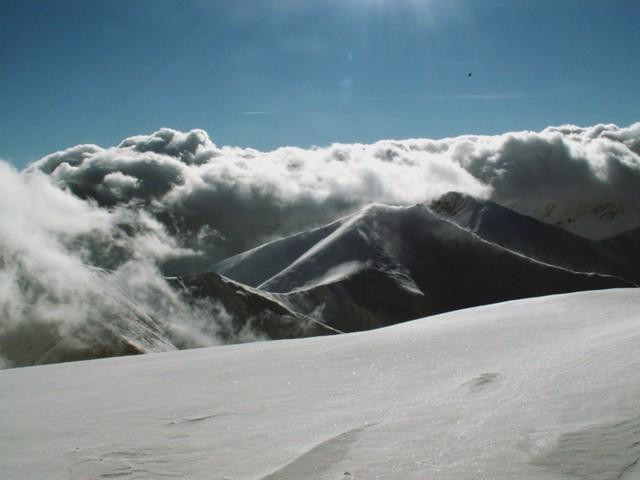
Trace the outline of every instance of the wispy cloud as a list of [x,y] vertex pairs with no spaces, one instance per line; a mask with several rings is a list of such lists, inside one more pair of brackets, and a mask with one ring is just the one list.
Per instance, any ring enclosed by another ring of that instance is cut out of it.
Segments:
[[400,119],[399,118],[395,116],[376,114],[368,114],[364,115],[360,115],[359,117],[366,120],[387,121],[397,121]]
[[271,115],[274,113],[270,111],[245,111],[240,113],[242,114],[240,115],[247,116],[256,116],[267,115]]
[[518,100],[527,98],[528,95],[520,93],[451,93],[447,94],[434,95],[432,98],[444,100],[452,99],[457,100],[489,100],[493,101],[508,100]]

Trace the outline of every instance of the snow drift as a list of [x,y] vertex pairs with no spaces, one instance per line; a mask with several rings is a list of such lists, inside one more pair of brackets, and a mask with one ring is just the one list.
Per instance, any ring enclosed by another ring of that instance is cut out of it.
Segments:
[[449,313],[370,332],[296,340],[258,343],[0,371],[0,402],[3,406],[0,441],[3,475],[7,480],[109,478],[274,479],[365,479],[378,478],[425,479],[570,479],[610,480],[638,478],[640,454],[640,372],[634,359],[640,355],[640,297],[634,288],[529,299]]

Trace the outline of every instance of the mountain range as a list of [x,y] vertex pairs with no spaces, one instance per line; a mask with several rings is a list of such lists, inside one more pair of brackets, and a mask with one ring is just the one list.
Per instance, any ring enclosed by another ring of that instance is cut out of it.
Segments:
[[467,307],[533,296],[593,289],[633,286],[638,278],[634,264],[638,236],[631,233],[603,241],[588,240],[565,230],[517,213],[498,204],[451,192],[428,205],[422,204],[406,207],[371,205],[351,215],[324,226],[273,241],[215,264],[210,270],[268,293],[294,311],[319,320],[343,331],[354,331],[388,325],[419,317]]
[[29,327],[39,331],[6,330],[0,334],[0,346],[4,357],[17,366],[164,351],[210,345],[213,335],[216,342],[233,343],[259,340],[295,338],[367,330],[468,307],[567,292],[637,286],[640,281],[640,228],[600,240],[587,239],[561,228],[521,214],[496,203],[452,191],[427,204],[400,206],[373,204],[330,223],[269,242],[216,263],[203,271],[165,278],[178,297],[209,312],[200,322],[212,333],[201,341],[184,335],[180,324],[154,318],[154,312],[142,309],[117,285],[106,282],[107,291],[91,293],[101,305],[101,318],[60,331],[43,324]]

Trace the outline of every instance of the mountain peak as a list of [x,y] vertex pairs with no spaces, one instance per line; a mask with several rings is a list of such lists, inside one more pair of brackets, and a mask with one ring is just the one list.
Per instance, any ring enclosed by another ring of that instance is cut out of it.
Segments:
[[449,217],[454,216],[457,214],[467,206],[471,204],[478,203],[477,199],[467,194],[456,191],[451,191],[433,200],[429,205],[429,208],[437,214],[442,216]]

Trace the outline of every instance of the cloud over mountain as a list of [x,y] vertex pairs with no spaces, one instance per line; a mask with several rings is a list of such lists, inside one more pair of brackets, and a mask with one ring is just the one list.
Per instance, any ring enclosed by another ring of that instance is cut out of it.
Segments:
[[411,204],[434,197],[452,189],[461,189],[476,195],[486,195],[489,189],[447,155],[447,141],[420,140],[400,142],[384,141],[369,145],[335,145],[325,148],[304,149],[288,147],[269,152],[229,147],[217,147],[202,130],[184,133],[163,129],[151,135],[128,138],[116,147],[104,149],[94,146],[79,146],[44,158],[31,167],[48,173],[57,183],[82,198],[90,198],[107,207],[118,205],[142,206],[165,224],[171,232],[188,242],[187,238],[199,238],[204,241],[191,247],[217,246],[209,252],[219,257],[239,251],[266,237],[307,227],[312,223],[319,223],[371,202]]
[[174,349],[181,345],[201,346],[217,343],[216,319],[226,322],[225,313],[214,304],[195,306],[184,301],[178,293],[171,289],[157,268],[161,262],[191,252],[178,246],[162,225],[145,212],[118,207],[111,209],[100,208],[94,201],[84,201],[55,186],[48,177],[35,170],[21,174],[0,161],[0,183],[3,194],[0,204],[0,347],[0,364],[20,365],[74,358],[76,352],[83,358],[116,352],[138,352]]
[[[167,285],[163,274],[190,272],[262,243],[266,239],[321,225],[372,202],[405,205],[429,201],[452,189],[524,210],[543,202],[577,206],[597,201],[640,203],[640,122],[623,128],[612,125],[550,127],[540,132],[515,132],[492,136],[469,135],[442,139],[383,140],[372,144],[337,144],[307,149],[286,146],[269,152],[237,147],[218,147],[202,129],[184,133],[169,129],[125,139],[115,147],[80,145],[46,156],[19,173],[0,161],[0,268],[0,343],[16,344],[16,338],[34,338],[30,330],[47,332],[41,345],[28,347],[47,349],[79,325],[91,325],[96,318],[136,318],[156,326],[125,340],[145,350],[217,342],[216,324],[211,318],[224,322],[226,313],[217,307],[188,305]],[[169,345],[151,338],[161,330]]]
[[621,199],[637,200],[640,183],[640,122],[627,128],[619,128],[614,125],[599,125],[589,128],[583,128],[572,126],[550,127],[540,132],[518,132],[492,137],[469,137],[453,140],[459,149],[454,158],[477,178],[493,187],[493,197],[499,201],[511,202],[518,199],[534,197],[541,198],[564,199],[579,202],[589,201],[595,197],[608,200]]
[[306,149],[285,147],[269,152],[233,147],[217,147],[201,129],[184,133],[169,129],[127,138],[116,147],[102,148],[92,145],[81,145],[50,155],[35,163],[29,170],[40,169],[62,186],[82,198],[92,199],[104,207],[123,206],[132,209],[142,208],[164,224],[179,241],[192,248],[207,250],[209,255],[220,258],[250,247],[266,237],[287,233],[326,221],[370,202],[410,204],[429,200],[451,190],[492,198],[499,202],[513,204],[531,199],[579,203],[602,199],[638,200],[640,181],[640,122],[625,128],[605,124],[587,128],[572,126],[550,127],[540,132],[516,132],[493,136],[468,135],[438,140],[423,139],[385,140],[370,144],[335,144],[327,147]]

